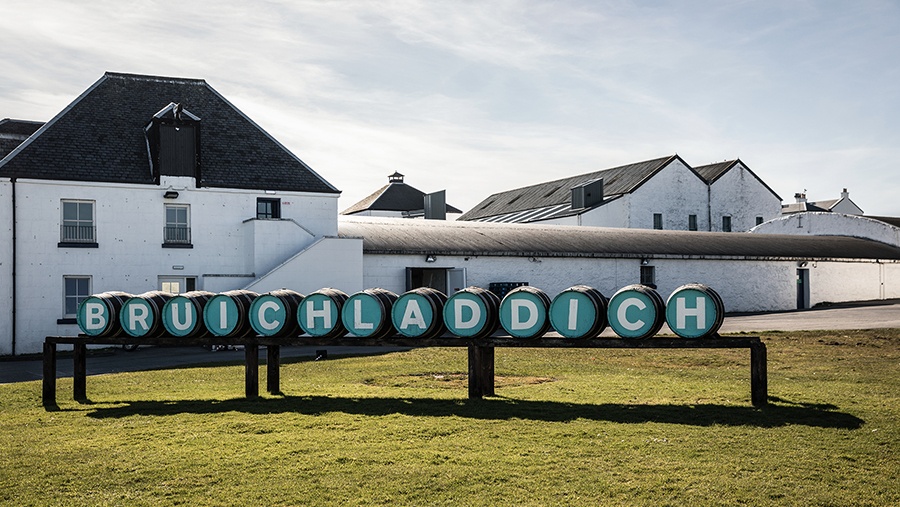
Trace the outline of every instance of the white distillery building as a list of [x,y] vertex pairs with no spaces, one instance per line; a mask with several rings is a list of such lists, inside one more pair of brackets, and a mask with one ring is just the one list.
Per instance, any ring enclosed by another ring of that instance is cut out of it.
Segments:
[[[522,193],[517,202],[552,194],[566,195],[558,218],[535,224],[469,222],[347,216],[338,217],[339,191],[201,80],[107,73],[46,124],[10,120],[0,125],[9,152],[0,162],[0,232],[10,240],[0,242],[0,355],[38,353],[45,336],[78,334],[74,309],[89,294],[115,290],[128,292],[249,289],[260,293],[285,287],[306,294],[327,286],[350,293],[376,286],[400,293],[412,287],[431,286],[449,293],[466,286],[529,284],[554,294],[576,284],[592,285],[608,296],[625,285],[640,282],[656,286],[664,298],[682,283],[703,282],[720,292],[728,311],[784,310],[822,303],[900,297],[900,242],[891,242],[897,227],[811,229],[828,235],[785,234],[788,224],[773,234],[695,232],[674,229],[720,230],[729,202],[733,203],[732,229],[780,214],[780,200],[738,161],[715,167],[693,169],[676,156],[638,164],[646,178],[614,169],[601,175],[605,191],[598,192],[597,177],[571,186],[563,179],[536,193]],[[709,198],[719,184],[733,185],[749,198]],[[602,214],[615,209],[628,228],[608,228]],[[665,230],[652,230],[657,213]],[[558,225],[581,221],[593,226]],[[598,194],[603,202],[590,204]]]
[[664,157],[514,189],[491,195],[459,218],[463,221],[507,223],[532,223],[605,227],[720,232],[746,231],[781,214],[781,198],[739,159],[692,168],[678,155]]
[[721,294],[728,312],[774,311],[807,308],[822,303],[900,298],[900,245],[856,237],[666,231],[530,224],[500,224],[473,222],[414,221],[383,218],[341,217],[340,236],[363,239],[364,286],[383,288],[400,293],[422,284],[451,292],[468,285],[490,288],[493,283],[503,288],[524,283],[545,290],[551,297],[573,285],[586,284],[599,290],[608,297],[625,285],[642,283],[656,287],[664,299],[683,283],[705,283]]
[[113,290],[137,293],[160,289],[176,292],[199,289],[215,292],[243,288],[263,292],[284,287],[309,292],[328,285],[350,292],[362,289],[362,240],[337,238],[338,191],[203,81],[107,73],[59,114],[38,129],[0,161],[0,229],[5,240],[0,243],[0,355],[40,352],[44,336],[78,334],[74,310],[86,295]]

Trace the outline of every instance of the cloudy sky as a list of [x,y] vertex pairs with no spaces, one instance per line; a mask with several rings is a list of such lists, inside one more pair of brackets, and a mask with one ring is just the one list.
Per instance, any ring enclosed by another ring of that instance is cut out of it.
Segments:
[[657,1],[545,1],[515,0],[471,1],[268,1],[90,1],[0,0],[0,117],[48,121],[107,71],[202,78],[343,192],[339,208],[344,209],[386,183],[389,173],[405,173],[407,183],[424,191],[447,190],[448,202],[466,211],[493,192],[677,153],[692,166],[740,158],[787,202],[804,189],[811,200],[837,198],[845,186],[867,214],[900,216],[900,3],[896,0]]

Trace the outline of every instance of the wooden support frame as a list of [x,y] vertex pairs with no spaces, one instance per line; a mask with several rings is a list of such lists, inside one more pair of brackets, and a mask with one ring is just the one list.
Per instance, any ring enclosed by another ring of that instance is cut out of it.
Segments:
[[[750,349],[750,373],[751,403],[758,408],[768,403],[767,353],[765,344],[757,337],[692,339],[680,338],[652,338],[643,340],[607,339],[580,340],[550,337],[535,339],[520,339],[508,337],[493,337],[478,339],[447,337],[423,340],[396,336],[378,340],[348,337],[333,339],[303,337],[281,338],[247,336],[235,338],[216,338],[217,343],[228,345],[243,345],[245,352],[245,397],[256,398],[259,394],[259,346],[267,347],[267,392],[280,395],[280,346],[324,346],[455,347],[468,347],[468,395],[471,400],[495,395],[494,373],[495,351],[497,347],[561,348],[674,349],[711,349],[744,348]],[[86,348],[88,344],[109,345],[134,344],[172,346],[199,346],[208,344],[209,339],[188,339],[166,336],[150,339],[138,339],[128,336],[96,338],[82,335],[78,337],[46,337],[43,347],[43,371],[42,400],[45,407],[56,406],[57,344],[73,344],[73,399],[80,401],[86,400]]]

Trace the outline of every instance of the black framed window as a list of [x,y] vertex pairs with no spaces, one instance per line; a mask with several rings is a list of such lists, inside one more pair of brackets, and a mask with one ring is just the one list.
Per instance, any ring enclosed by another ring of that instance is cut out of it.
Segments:
[[640,283],[654,288],[656,287],[655,280],[655,266],[644,266],[643,264],[640,268]]
[[722,219],[722,231],[725,232],[732,232],[732,221],[730,216],[723,216]]
[[698,230],[697,221],[697,215],[693,214],[690,214],[688,218],[688,230],[692,231],[696,231]]
[[281,219],[280,199],[276,198],[257,198],[257,219]]
[[653,216],[653,229],[657,229],[659,230],[663,229],[663,218],[661,213],[654,213]]

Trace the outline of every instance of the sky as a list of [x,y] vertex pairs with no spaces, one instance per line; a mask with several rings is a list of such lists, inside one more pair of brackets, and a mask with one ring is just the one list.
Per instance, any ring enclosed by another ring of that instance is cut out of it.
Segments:
[[380,188],[395,170],[405,175],[405,182],[425,192],[447,190],[447,203],[467,211],[491,193],[678,153],[692,167],[739,158],[787,203],[804,190],[811,201],[838,198],[843,187],[867,215],[900,216],[900,0],[657,1],[405,0],[390,1],[110,0],[88,1],[0,0],[0,118],[48,121],[108,71],[202,79],[341,191],[339,209],[345,209]]

